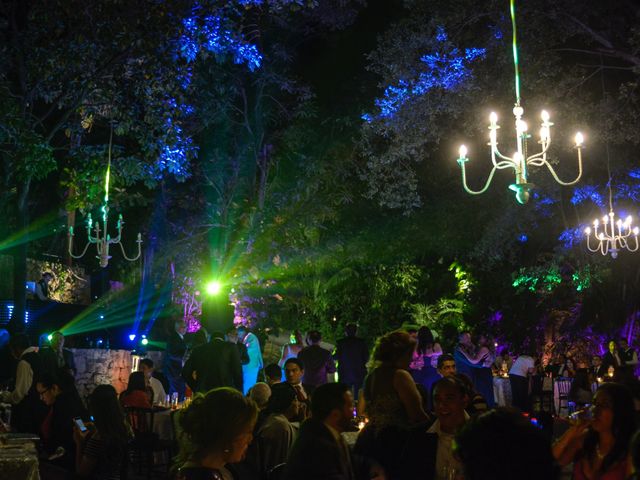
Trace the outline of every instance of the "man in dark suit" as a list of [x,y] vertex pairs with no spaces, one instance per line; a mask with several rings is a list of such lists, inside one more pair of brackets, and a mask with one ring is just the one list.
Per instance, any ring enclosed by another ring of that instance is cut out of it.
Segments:
[[39,352],[43,360],[43,367],[51,371],[58,369],[63,370],[75,378],[76,373],[76,368],[73,353],[71,350],[64,348],[64,344],[65,340],[64,336],[59,330],[51,334],[50,346],[41,348]]
[[169,334],[163,364],[163,372],[169,384],[169,388],[165,393],[172,394],[177,392],[180,398],[183,398],[185,393],[185,383],[181,375],[186,347],[184,337],[186,333],[186,323],[180,317],[173,322],[173,329]]
[[285,374],[285,383],[291,387],[295,391],[297,399],[301,404],[298,416],[294,421],[301,421],[307,418],[310,412],[311,402],[311,396],[315,388],[314,386],[302,383],[302,379],[304,374],[304,364],[300,359],[294,357],[287,359],[284,366]]
[[303,379],[304,382],[315,387],[327,383],[327,374],[331,374],[336,372],[336,366],[330,351],[320,346],[322,338],[320,332],[313,330],[308,333],[308,341],[309,345],[301,350],[298,354],[298,358],[303,362],[305,369]]
[[284,480],[351,480],[355,479],[352,462],[351,455],[344,439],[342,433],[350,428],[353,409],[353,396],[348,386],[340,383],[329,383],[316,388],[312,401],[312,417],[304,422],[292,447],[284,473]]
[[241,362],[239,352],[235,344],[225,341],[223,332],[212,332],[210,342],[195,348],[182,370],[182,377],[194,392],[204,392],[219,387],[231,387],[243,392],[243,379]]
[[338,371],[339,381],[348,385],[352,388],[353,395],[357,397],[367,372],[366,367],[369,357],[369,351],[364,340],[356,337],[357,325],[349,323],[345,327],[345,338],[338,340],[335,352],[333,357],[338,363]]

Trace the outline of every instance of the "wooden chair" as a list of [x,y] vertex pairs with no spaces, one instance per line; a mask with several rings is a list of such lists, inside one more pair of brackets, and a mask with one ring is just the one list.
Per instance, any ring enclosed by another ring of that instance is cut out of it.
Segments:
[[561,416],[563,410],[568,416],[570,407],[568,398],[572,383],[572,379],[567,377],[558,377],[555,381],[555,385],[557,389],[558,393],[558,410],[556,411],[556,415]]
[[286,465],[286,463],[282,463],[275,466],[270,470],[269,471],[267,475],[267,480],[281,480],[283,477],[284,472]]
[[134,437],[129,444],[128,448],[129,452],[129,458],[134,467],[137,467],[137,473],[142,474],[144,469],[147,479],[151,479],[154,471],[156,454],[162,454],[166,458],[165,471],[168,473],[172,454],[172,444],[170,440],[160,439],[157,433],[154,432],[154,418],[157,410],[144,408],[125,407],[126,416],[134,432]]

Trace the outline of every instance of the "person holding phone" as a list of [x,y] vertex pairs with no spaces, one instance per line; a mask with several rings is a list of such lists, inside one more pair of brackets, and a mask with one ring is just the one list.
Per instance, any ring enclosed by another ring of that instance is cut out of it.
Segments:
[[76,475],[80,478],[118,480],[124,465],[127,445],[130,437],[130,431],[126,425],[125,418],[114,387],[110,385],[98,385],[88,399],[89,412],[93,418],[93,423],[86,423],[86,430],[82,432],[82,425],[74,420],[74,440],[77,446],[76,453]]
[[48,408],[47,415],[41,425],[39,432],[42,442],[44,453],[44,461],[63,468],[72,472],[75,466],[75,444],[73,438],[74,419],[86,416],[86,412],[75,386],[73,378],[70,374],[62,370],[54,372],[45,372],[38,379],[36,383],[36,390],[41,400]]

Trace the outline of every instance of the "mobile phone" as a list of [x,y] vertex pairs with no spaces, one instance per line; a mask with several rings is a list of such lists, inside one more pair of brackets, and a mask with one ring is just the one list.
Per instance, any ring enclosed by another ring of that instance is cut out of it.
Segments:
[[80,417],[77,417],[73,419],[73,420],[75,424],[79,429],[83,433],[87,431],[87,428]]

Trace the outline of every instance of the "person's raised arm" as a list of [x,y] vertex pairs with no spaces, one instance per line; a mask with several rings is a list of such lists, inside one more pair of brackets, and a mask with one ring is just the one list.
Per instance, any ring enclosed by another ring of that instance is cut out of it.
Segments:
[[575,456],[583,446],[585,436],[587,431],[585,423],[580,423],[569,428],[552,446],[552,453],[559,465],[563,467],[574,461]]
[[413,379],[409,373],[405,370],[397,370],[394,375],[393,380],[393,385],[404,407],[410,422],[415,424],[428,421],[429,419],[422,406],[422,399]]
[[474,364],[476,364],[480,362],[485,356],[489,351],[486,347],[481,347],[477,352],[475,355],[469,354],[466,350],[462,349],[458,350],[466,357],[468,361]]

